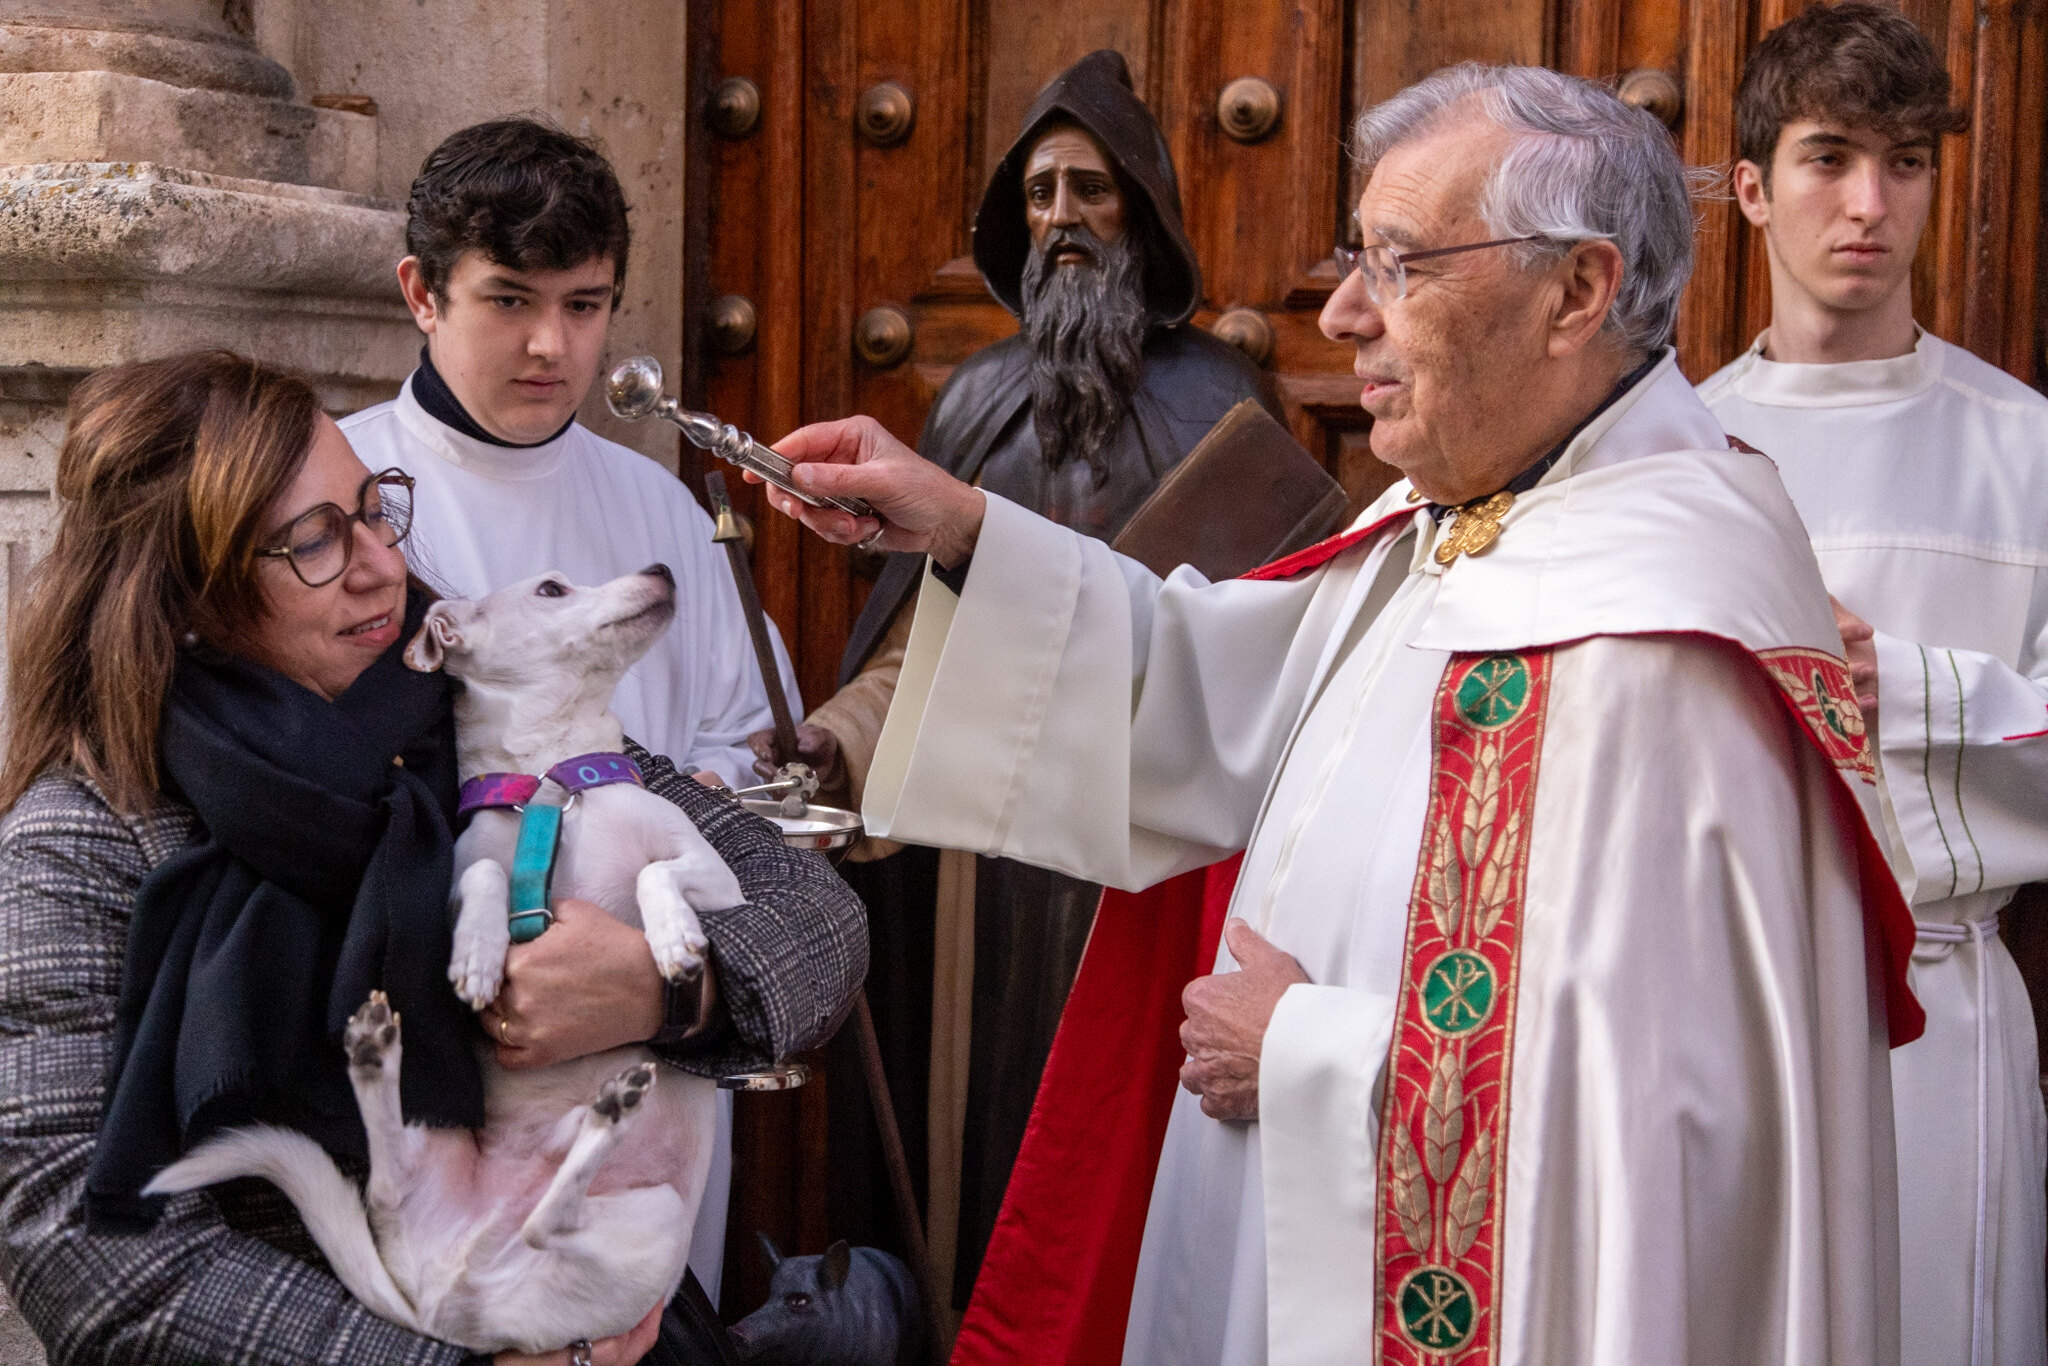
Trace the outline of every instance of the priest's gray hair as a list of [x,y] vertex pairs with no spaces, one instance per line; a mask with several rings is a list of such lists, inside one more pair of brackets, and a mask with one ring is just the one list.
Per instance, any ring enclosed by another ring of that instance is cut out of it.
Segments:
[[1361,113],[1354,131],[1353,154],[1368,172],[1392,148],[1435,130],[1460,102],[1473,98],[1493,121],[1517,136],[1483,189],[1478,210],[1493,237],[1540,235],[1545,240],[1510,248],[1525,267],[1558,259],[1578,241],[1605,239],[1614,243],[1624,260],[1624,278],[1605,326],[1632,351],[1640,353],[1665,344],[1674,330],[1681,295],[1693,269],[1694,193],[1710,176],[1685,169],[1664,126],[1653,115],[1624,103],[1608,87],[1541,68],[1464,63],[1440,71]]

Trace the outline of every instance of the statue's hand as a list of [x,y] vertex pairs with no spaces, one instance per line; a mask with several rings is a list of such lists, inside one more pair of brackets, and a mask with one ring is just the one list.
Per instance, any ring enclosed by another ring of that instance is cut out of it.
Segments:
[[781,765],[794,759],[808,765],[818,779],[821,789],[833,785],[840,774],[840,749],[837,735],[827,728],[800,722],[796,727],[797,754],[793,756],[780,755],[777,750],[775,730],[769,729],[754,732],[747,737],[747,744],[756,757],[753,766],[754,772],[763,779],[774,779]]
[[869,417],[859,416],[800,428],[773,447],[796,467],[792,479],[807,493],[865,499],[881,518],[856,517],[833,507],[813,508],[772,485],[765,490],[771,506],[801,522],[826,540],[841,544],[861,543],[872,549],[930,554],[942,567],[954,567],[971,555],[986,505],[980,492],[915,454]]

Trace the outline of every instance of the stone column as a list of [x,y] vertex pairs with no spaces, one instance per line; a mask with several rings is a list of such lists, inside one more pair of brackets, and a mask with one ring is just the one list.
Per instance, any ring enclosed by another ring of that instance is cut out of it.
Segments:
[[108,364],[206,346],[226,347],[307,372],[336,412],[389,397],[411,366],[417,335],[399,297],[391,267],[402,253],[403,215],[370,196],[376,178],[376,119],[363,113],[315,107],[299,97],[291,72],[256,49],[249,0],[0,0],[0,617],[20,590],[20,576],[47,540],[55,516],[49,497],[65,402],[79,378]]

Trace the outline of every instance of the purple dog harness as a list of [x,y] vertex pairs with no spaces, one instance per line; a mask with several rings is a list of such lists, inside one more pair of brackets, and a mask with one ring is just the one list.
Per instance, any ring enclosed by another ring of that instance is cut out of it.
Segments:
[[457,819],[482,809],[507,808],[520,812],[520,823],[509,883],[509,936],[514,943],[531,942],[553,922],[549,901],[549,883],[566,805],[534,805],[532,800],[545,780],[552,780],[569,794],[569,799],[590,788],[625,782],[645,786],[639,768],[623,754],[601,752],[576,756],[552,766],[544,777],[514,773],[486,773],[466,781],[461,789]]
[[573,757],[551,766],[543,776],[507,772],[485,773],[465,781],[460,788],[458,820],[482,809],[500,808],[521,809],[531,801],[544,780],[551,779],[571,795],[588,789],[623,782],[644,785],[642,773],[630,758],[618,752],[598,752]]

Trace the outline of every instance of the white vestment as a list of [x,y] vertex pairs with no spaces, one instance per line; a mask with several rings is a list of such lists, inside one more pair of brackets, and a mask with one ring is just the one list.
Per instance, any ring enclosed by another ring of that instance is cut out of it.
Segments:
[[[1839,651],[1819,576],[1769,464],[1731,451],[1668,357],[1578,435],[1540,485],[1515,501],[1492,548],[1442,567],[1431,554],[1445,532],[1396,485],[1360,522],[1393,521],[1313,571],[1287,581],[1208,583],[1186,568],[1162,583],[1133,562],[993,497],[961,597],[927,576],[901,683],[866,790],[869,828],[892,837],[1010,856],[1130,889],[1248,848],[1232,910],[1299,959],[1313,983],[1286,992],[1263,1039],[1259,1122],[1219,1123],[1178,1095],[1153,1190],[1124,1350],[1126,1363],[1456,1361],[1398,1336],[1437,1331],[1377,1269],[1393,1242],[1381,1158],[1387,1089],[1405,1064],[1396,1048],[1412,902],[1421,905],[1439,682],[1483,652],[1545,652],[1551,664],[1521,908],[1504,1149],[1475,1152],[1458,1101],[1416,1129],[1435,1179],[1419,1242],[1454,1219],[1496,1218],[1476,1248],[1493,1259],[1494,1289],[1478,1301],[1497,1362],[1536,1366],[1895,1363],[1895,1216],[1884,1010],[1872,1002],[1856,856],[1839,816],[1846,780],[1808,744],[1751,650]],[[1437,1164],[1460,1155],[1458,1175],[1498,1173],[1498,1200],[1473,1207]]]
[[1892,858],[1922,927],[1912,969],[1914,991],[1929,1012],[1927,1035],[1893,1055],[1900,1186],[1903,1358],[1911,1366],[2037,1366],[2048,1359],[2048,1305],[2044,1300],[2048,1148],[2034,1022],[2026,989],[1998,933],[1998,912],[2020,884],[2048,878],[2048,400],[1970,353],[1923,332],[1913,353],[1888,360],[1822,365],[1776,363],[1763,359],[1764,338],[1700,387],[1724,428],[1772,457],[1808,529],[1829,590],[1877,630],[1880,752],[1892,821]]
[[[558,571],[575,584],[595,585],[660,562],[670,566],[677,583],[677,620],[619,683],[611,703],[628,736],[687,771],[710,769],[734,787],[755,782],[744,737],[773,723],[725,550],[712,542],[713,522],[679,481],[649,458],[573,424],[557,438],[534,447],[504,447],[473,439],[430,416],[415,399],[410,378],[396,400],[353,414],[339,424],[359,458],[373,472],[396,465],[416,480],[413,528],[404,547],[410,567],[438,591],[471,599],[546,571]],[[691,1265],[714,1302],[719,1292],[730,1177],[730,1094],[720,1092],[718,1139],[692,1245]],[[768,625],[794,713],[802,715],[790,664],[772,620]]]

